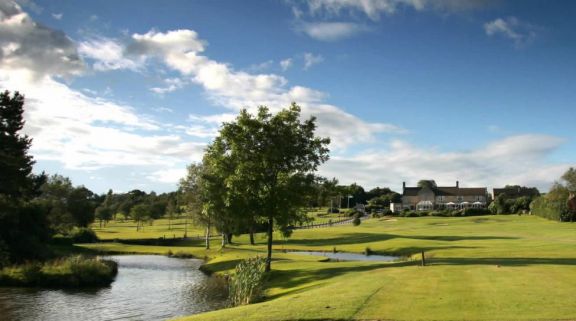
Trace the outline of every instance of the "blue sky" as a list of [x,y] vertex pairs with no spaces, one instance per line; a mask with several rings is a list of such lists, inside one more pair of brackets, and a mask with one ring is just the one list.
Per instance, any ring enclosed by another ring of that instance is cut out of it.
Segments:
[[318,134],[332,137],[331,158],[320,170],[321,175],[338,178],[344,184],[356,182],[368,188],[387,186],[399,190],[403,180],[412,185],[422,178],[435,179],[441,185],[481,186],[496,187],[506,184],[530,185],[545,190],[570,166],[576,165],[575,109],[576,93],[576,4],[572,1],[339,0],[201,1],[22,1],[0,0],[0,89],[19,90],[27,96],[26,131],[34,140],[31,152],[37,161],[35,170],[63,174],[97,192],[139,189],[161,192],[174,190],[188,163],[201,160],[203,148],[214,137],[222,121],[231,120],[242,106],[252,110],[261,103],[276,111],[294,101],[302,106],[304,116],[318,116]]

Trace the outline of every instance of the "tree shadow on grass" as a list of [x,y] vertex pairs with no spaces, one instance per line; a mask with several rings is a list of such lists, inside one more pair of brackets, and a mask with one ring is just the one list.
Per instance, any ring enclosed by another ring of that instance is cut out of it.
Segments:
[[542,265],[576,265],[576,258],[533,258],[529,257],[509,258],[496,257],[494,258],[470,258],[445,257],[441,258],[433,258],[428,261],[430,265],[484,265],[507,266],[519,266]]
[[[270,277],[269,286],[274,288],[291,289],[312,282],[316,283],[307,286],[289,291],[290,294],[321,285],[318,282],[349,273],[359,273],[384,268],[397,267],[415,265],[415,262],[402,261],[402,262],[367,264],[352,266],[344,266],[337,262],[325,262],[327,268],[313,269],[272,270]],[[277,295],[268,296],[267,299],[273,299],[288,294],[285,292]]]
[[496,240],[517,239],[516,237],[496,236],[467,236],[457,235],[453,236],[445,235],[422,236],[404,235],[400,235],[384,233],[379,234],[375,233],[347,233],[337,237],[321,239],[289,239],[285,241],[276,243],[280,245],[320,246],[332,246],[354,244],[358,244],[378,242],[398,238],[421,240],[442,241],[452,242],[456,241],[477,240]]

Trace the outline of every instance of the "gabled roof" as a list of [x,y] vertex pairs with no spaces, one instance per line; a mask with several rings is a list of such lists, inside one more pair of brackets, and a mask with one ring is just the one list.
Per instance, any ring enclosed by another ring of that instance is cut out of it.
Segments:
[[[479,195],[483,196],[487,194],[487,187],[480,187],[464,188],[452,186],[450,187],[438,187],[432,190],[436,196],[479,196]],[[402,196],[417,196],[419,192],[422,188],[420,187],[405,187]]]

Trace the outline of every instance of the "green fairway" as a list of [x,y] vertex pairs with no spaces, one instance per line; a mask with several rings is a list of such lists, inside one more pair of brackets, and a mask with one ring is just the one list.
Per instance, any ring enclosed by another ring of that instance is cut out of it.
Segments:
[[[481,217],[451,218],[427,217],[421,218],[371,219],[356,227],[350,225],[308,230],[296,230],[290,239],[277,239],[266,301],[251,305],[215,311],[189,317],[184,320],[321,320],[325,319],[394,320],[430,319],[437,320],[540,320],[576,318],[576,307],[572,296],[576,291],[576,225],[549,221],[537,217],[521,216],[485,216]],[[173,251],[186,251],[200,257],[208,256],[207,269],[221,273],[228,273],[240,259],[264,253],[264,238],[258,235],[258,246],[250,246],[244,237],[234,239],[238,243],[223,250],[202,251],[200,242],[170,248]],[[324,250],[332,251],[334,247],[339,251],[362,253],[367,247],[379,254],[411,255],[425,250],[429,266],[420,267],[416,255],[410,259],[391,263],[367,262],[322,262],[321,258],[285,253],[284,249]],[[89,246],[112,251],[150,252],[164,254],[168,248],[105,243]]]
[[186,230],[188,237],[202,237],[204,233],[204,229],[194,226],[189,219],[188,224],[186,229],[186,220],[182,218],[169,221],[168,219],[157,219],[151,224],[145,223],[138,232],[134,220],[119,220],[111,221],[101,228],[98,223],[94,223],[91,227],[97,234],[98,238],[102,240],[127,239],[142,239],[166,237],[167,238],[182,238]]

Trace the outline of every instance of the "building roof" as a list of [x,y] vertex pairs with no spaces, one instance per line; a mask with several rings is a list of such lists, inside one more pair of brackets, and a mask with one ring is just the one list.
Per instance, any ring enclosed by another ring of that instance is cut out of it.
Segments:
[[[483,196],[487,194],[487,187],[479,187],[465,188],[452,186],[450,187],[438,187],[432,190],[436,196],[476,196],[481,195]],[[403,192],[403,196],[417,196],[422,188],[420,187],[406,187]]]

